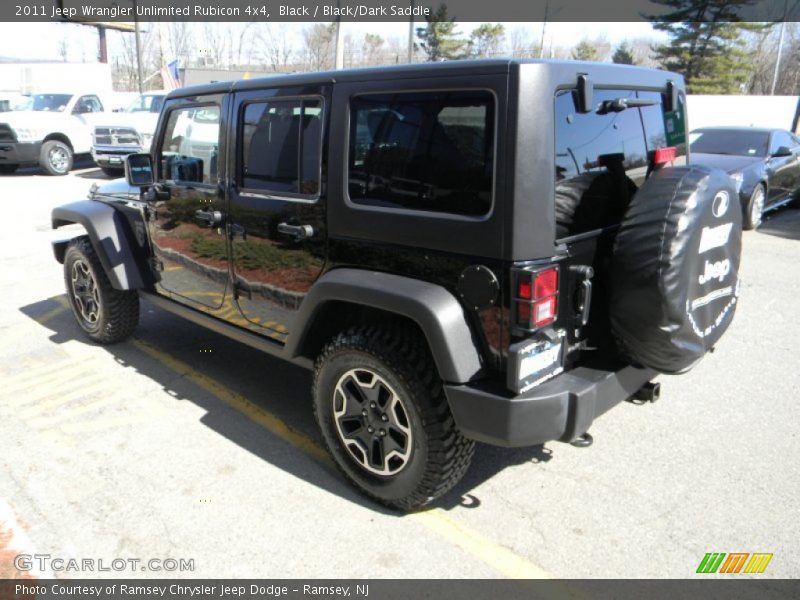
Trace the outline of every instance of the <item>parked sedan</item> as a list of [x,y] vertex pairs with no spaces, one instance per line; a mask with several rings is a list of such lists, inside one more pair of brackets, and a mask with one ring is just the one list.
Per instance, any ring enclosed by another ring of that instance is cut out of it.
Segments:
[[745,229],[754,229],[760,225],[764,211],[776,208],[793,200],[800,186],[800,138],[786,130],[776,129],[733,127],[711,127],[693,130],[690,135],[690,154],[692,163],[720,168],[728,172],[737,183],[744,216],[743,225]]

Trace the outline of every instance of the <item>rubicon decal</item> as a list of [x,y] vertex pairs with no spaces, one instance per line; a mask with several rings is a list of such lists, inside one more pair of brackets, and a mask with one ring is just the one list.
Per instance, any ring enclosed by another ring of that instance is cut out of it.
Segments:
[[712,249],[725,246],[728,242],[733,225],[733,223],[729,223],[713,227],[703,227],[699,247],[698,254],[702,254]]
[[695,573],[706,574],[763,574],[774,555],[771,553],[706,553],[697,568]]

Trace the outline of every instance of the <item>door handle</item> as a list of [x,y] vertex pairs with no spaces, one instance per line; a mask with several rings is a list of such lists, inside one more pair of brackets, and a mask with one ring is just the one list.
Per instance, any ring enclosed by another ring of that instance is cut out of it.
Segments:
[[293,237],[297,240],[307,239],[313,236],[315,232],[312,226],[307,224],[301,225],[291,225],[287,223],[280,223],[277,227],[277,231],[282,234],[288,235]]
[[220,211],[211,211],[200,209],[195,212],[195,220],[211,228],[218,226],[222,224],[223,216]]

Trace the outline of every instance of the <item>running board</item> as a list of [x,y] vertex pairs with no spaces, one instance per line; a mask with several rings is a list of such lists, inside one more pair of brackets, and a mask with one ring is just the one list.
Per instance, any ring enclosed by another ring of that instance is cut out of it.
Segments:
[[285,344],[243,329],[225,322],[215,317],[189,307],[154,293],[140,290],[139,295],[157,307],[190,321],[229,338],[276,357],[281,358],[308,369],[313,368],[313,360],[300,356],[294,358],[288,357],[285,351]]

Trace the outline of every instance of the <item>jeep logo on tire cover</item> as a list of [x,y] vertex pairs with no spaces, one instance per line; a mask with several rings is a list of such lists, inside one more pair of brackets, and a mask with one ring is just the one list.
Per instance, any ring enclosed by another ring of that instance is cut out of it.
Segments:
[[712,211],[715,217],[720,218],[727,212],[730,202],[728,191],[721,190],[715,195],[712,205]]

